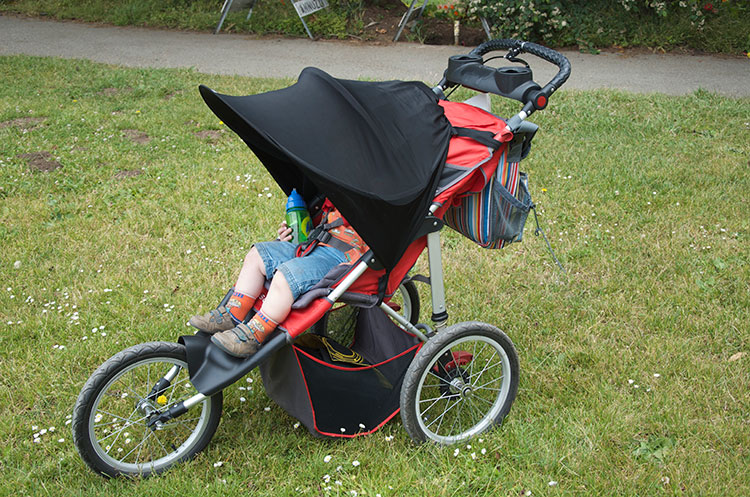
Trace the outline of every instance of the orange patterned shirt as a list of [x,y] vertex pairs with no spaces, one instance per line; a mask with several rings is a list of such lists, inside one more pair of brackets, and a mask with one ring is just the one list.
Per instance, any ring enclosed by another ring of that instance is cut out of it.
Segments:
[[327,199],[322,209],[328,210],[328,215],[324,222],[328,224],[332,223],[339,219],[343,221],[343,225],[329,229],[331,236],[353,247],[345,252],[348,262],[354,262],[370,249],[361,238],[336,208]]

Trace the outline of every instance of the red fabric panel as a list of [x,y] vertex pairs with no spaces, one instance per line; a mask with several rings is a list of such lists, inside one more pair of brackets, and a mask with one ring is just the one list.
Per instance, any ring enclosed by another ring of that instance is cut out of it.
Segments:
[[325,298],[321,298],[314,301],[306,308],[293,310],[282,323],[278,327],[287,331],[293,339],[303,333],[319,320],[332,306],[332,302]]

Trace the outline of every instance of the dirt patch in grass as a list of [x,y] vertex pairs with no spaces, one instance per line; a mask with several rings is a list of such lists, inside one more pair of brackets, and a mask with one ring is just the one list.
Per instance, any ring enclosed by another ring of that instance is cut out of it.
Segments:
[[168,101],[169,100],[170,100],[177,95],[183,93],[183,90],[178,90],[169,93],[164,96],[163,99]]
[[124,170],[117,173],[114,176],[115,179],[123,179],[138,176],[142,174],[142,170],[136,169],[132,170]]
[[126,129],[122,130],[123,134],[133,142],[140,144],[147,144],[152,140],[146,133],[139,130],[131,129]]
[[214,142],[218,141],[221,137],[225,131],[219,130],[203,130],[192,133],[198,138],[205,139],[209,141]]
[[53,158],[52,153],[44,151],[30,153],[20,154],[16,156],[27,161],[27,163],[31,171],[49,172],[62,167],[62,166],[58,161]]
[[0,129],[13,126],[16,126],[22,129],[30,129],[36,126],[45,121],[45,118],[33,117],[24,117],[13,119],[8,121],[0,122]]

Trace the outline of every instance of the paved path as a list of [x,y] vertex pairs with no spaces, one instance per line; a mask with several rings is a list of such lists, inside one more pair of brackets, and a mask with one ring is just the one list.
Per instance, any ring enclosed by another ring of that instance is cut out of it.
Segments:
[[[115,27],[22,18],[13,16],[0,16],[0,55],[22,54],[84,59],[133,67],[192,67],[201,72],[266,77],[296,77],[304,67],[314,65],[340,78],[423,80],[429,84],[438,82],[450,55],[466,53],[469,49],[463,47],[431,46],[408,43],[381,45],[334,41],[311,41],[307,39],[256,39],[246,35],[185,32],[126,27]],[[750,58],[744,57],[606,53],[591,55],[570,51],[564,53],[571,60],[572,76],[564,88],[616,88],[640,93],[659,92],[674,95],[689,94],[700,88],[734,97],[750,97]],[[554,67],[545,63],[533,65],[537,82],[546,82],[554,75]]]

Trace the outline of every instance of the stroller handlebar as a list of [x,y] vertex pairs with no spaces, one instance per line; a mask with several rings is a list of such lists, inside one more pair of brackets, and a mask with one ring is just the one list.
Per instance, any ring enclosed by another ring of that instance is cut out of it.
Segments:
[[557,66],[559,70],[556,76],[544,87],[543,91],[550,87],[550,94],[558,89],[566,82],[570,75],[571,68],[569,60],[562,54],[554,50],[535,43],[522,41],[513,39],[495,39],[483,43],[469,53],[470,55],[483,56],[491,51],[500,50],[509,50],[509,58],[514,57],[521,53],[529,53],[545,60]]
[[[513,39],[497,39],[484,42],[468,54],[450,57],[443,79],[434,90],[439,96],[445,88],[462,85],[479,91],[496,94],[519,101],[524,104],[523,110],[507,122],[512,131],[520,127],[520,123],[535,111],[545,108],[551,95],[565,83],[570,76],[571,66],[567,58],[559,52],[537,44]],[[542,88],[534,81],[530,67],[523,61],[516,57],[522,53],[528,53],[556,65],[559,69],[555,77]],[[508,50],[505,58],[512,62],[522,62],[526,67],[510,66],[496,68],[485,66],[483,56],[488,53],[497,50]]]

